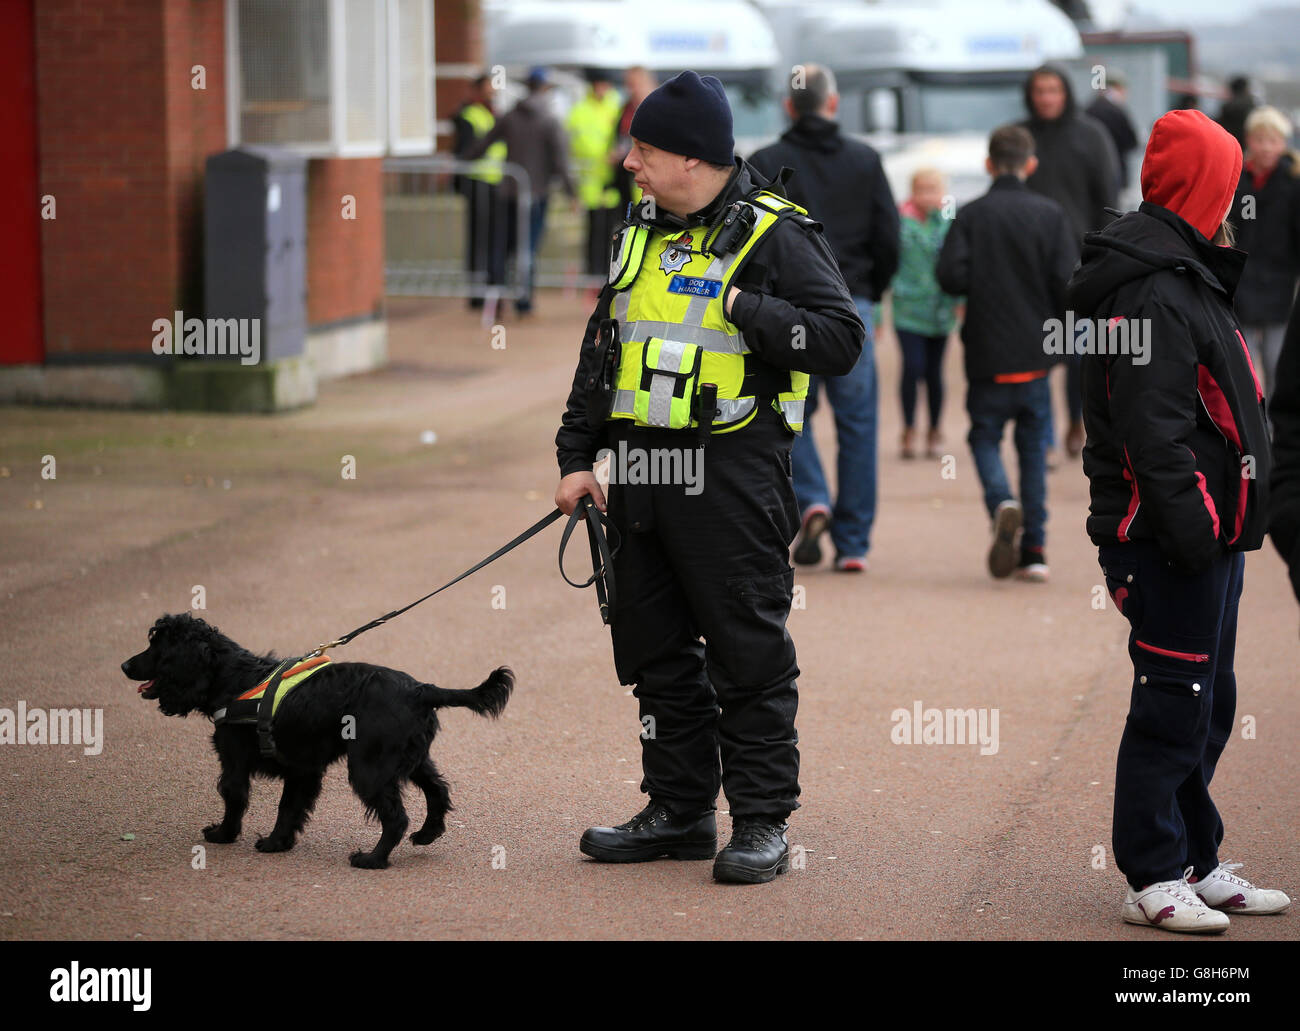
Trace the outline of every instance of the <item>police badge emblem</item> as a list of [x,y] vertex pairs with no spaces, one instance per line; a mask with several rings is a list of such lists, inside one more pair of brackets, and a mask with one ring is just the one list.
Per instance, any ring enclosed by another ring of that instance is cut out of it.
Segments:
[[676,238],[665,240],[658,267],[668,275],[678,272],[688,264],[694,256],[691,246],[691,238],[689,234],[684,234]]

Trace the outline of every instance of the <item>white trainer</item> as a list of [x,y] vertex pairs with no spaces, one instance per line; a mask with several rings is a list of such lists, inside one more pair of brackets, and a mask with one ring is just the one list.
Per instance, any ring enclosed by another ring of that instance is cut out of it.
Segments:
[[1210,908],[1191,887],[1186,878],[1192,872],[1190,867],[1180,879],[1150,884],[1139,891],[1130,887],[1122,909],[1122,917],[1125,922],[1182,933],[1220,933],[1228,927],[1230,922],[1226,914]]
[[1191,884],[1192,889],[1206,904],[1214,909],[1243,914],[1269,914],[1280,913],[1289,907],[1291,899],[1281,890],[1259,888],[1231,872],[1241,867],[1241,863],[1221,862],[1218,867],[1199,881]]

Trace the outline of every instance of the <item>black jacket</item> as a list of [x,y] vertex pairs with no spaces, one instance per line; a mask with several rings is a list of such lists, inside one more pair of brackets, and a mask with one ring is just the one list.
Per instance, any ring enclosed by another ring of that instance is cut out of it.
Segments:
[[1067,300],[1079,317],[1149,319],[1145,363],[1128,356],[1088,355],[1083,358],[1084,419],[1087,435],[1082,464],[1090,482],[1091,505],[1086,529],[1095,543],[1154,538],[1169,561],[1186,570],[1202,570],[1226,551],[1256,550],[1264,537],[1271,458],[1260,391],[1231,304],[1245,256],[1241,251],[1216,246],[1168,209],[1146,202],[1104,230],[1087,236],[1081,263],[1068,287]]
[[1269,402],[1269,412],[1273,426],[1273,464],[1269,505],[1269,531],[1275,545],[1288,566],[1293,590],[1300,601],[1300,307],[1293,312],[1276,371],[1276,381]]
[[[743,332],[747,346],[771,367],[827,375],[842,375],[851,371],[861,353],[865,329],[816,221],[793,218],[780,222],[753,249],[732,283],[742,291],[733,303],[730,320]],[[607,283],[601,290],[586,329],[568,402],[556,437],[557,457],[562,475],[591,469],[598,451],[606,445],[608,427],[593,428],[587,423],[585,382],[600,319],[608,316],[614,292]],[[719,208],[771,183],[738,157],[736,170],[714,200],[687,220],[691,226],[709,223]],[[801,346],[790,346],[798,338]]]
[[825,235],[851,294],[879,301],[899,266],[899,214],[878,153],[866,144],[841,135],[837,123],[812,114],[799,119],[777,142],[755,152],[749,159],[752,166],[769,179],[774,179],[783,165],[797,172],[787,186],[787,197],[823,223]]
[[1086,108],[1086,113],[1102,125],[1110,135],[1115,146],[1118,162],[1119,185],[1121,189],[1128,187],[1128,155],[1137,148],[1139,141],[1132,121],[1126,109],[1102,93]]
[[1229,217],[1237,232],[1236,246],[1248,254],[1248,260],[1235,296],[1236,311],[1240,319],[1246,324],[1281,324],[1288,319],[1300,269],[1300,168],[1293,153],[1283,155],[1261,189],[1256,190],[1252,173],[1243,169]]
[[1063,76],[1067,105],[1061,117],[1047,121],[1035,117],[1029,97],[1029,80],[1025,84],[1024,102],[1030,117],[1021,124],[1030,131],[1035,140],[1038,169],[1026,181],[1030,189],[1061,204],[1069,216],[1078,241],[1087,232],[1102,228],[1110,219],[1103,209],[1116,206],[1119,184],[1119,164],[1114,142],[1104,126],[1095,119],[1078,111],[1067,76]]
[[966,296],[966,315],[961,330],[968,380],[986,380],[998,375],[1047,369],[1061,358],[1045,349],[1046,320],[1064,317],[1064,290],[1079,252],[1069,220],[1060,205],[1030,191],[1016,175],[1002,175],[994,180],[987,194],[960,208],[947,234],[934,271],[940,287],[949,294]]

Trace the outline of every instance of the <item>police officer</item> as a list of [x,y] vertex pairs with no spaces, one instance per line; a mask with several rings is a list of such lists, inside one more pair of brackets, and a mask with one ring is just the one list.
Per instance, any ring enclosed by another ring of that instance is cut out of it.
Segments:
[[[780,181],[769,181],[733,153],[732,115],[720,81],[687,70],[655,90],[638,107],[631,126],[633,146],[624,164],[645,196],[614,241],[614,259],[584,336],[575,380],[556,440],[561,475],[555,502],[568,514],[586,496],[609,515],[621,545],[612,565],[617,598],[610,619],[616,672],[639,700],[645,809],[621,826],[588,828],[579,849],[595,860],[610,862],[713,858],[716,879],[760,884],[788,868],[787,817],[798,805],[796,654],[786,626],[794,586],[788,551],[800,522],[791,482],[790,443],[800,430],[809,374],[842,375],[854,367],[865,332],[819,224],[783,197]],[[714,806],[720,786],[726,790],[734,829],[730,844],[718,854]],[[591,469],[605,447],[612,453],[608,506]],[[670,483],[660,472],[694,470]]]
[[[507,145],[503,140],[491,144],[471,172],[457,182],[457,189],[466,196],[467,269],[473,286],[498,285],[505,282],[507,212],[500,197],[501,165],[507,155]],[[482,74],[473,79],[471,95],[454,116],[456,156],[463,156],[494,127],[496,119],[492,109],[493,91],[490,76]],[[476,309],[484,307],[484,296],[470,296],[469,306]]]

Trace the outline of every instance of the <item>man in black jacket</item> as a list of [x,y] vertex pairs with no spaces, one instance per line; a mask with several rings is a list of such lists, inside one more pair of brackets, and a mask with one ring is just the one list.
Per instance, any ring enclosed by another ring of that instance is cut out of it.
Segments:
[[[610,621],[618,680],[635,685],[642,721],[643,789],[650,804],[626,824],[587,829],[579,848],[597,861],[632,862],[662,858],[710,858],[716,850],[715,803],[720,784],[730,804],[734,837],[714,861],[717,880],[763,883],[789,866],[785,820],[798,805],[796,654],[786,626],[794,586],[788,551],[799,522],[790,473],[790,448],[805,374],[841,375],[859,358],[864,330],[817,223],[758,189],[773,185],[733,155],[731,111],[719,80],[687,71],[662,85],[640,104],[630,126],[634,145],[624,163],[647,198],[622,237],[581,346],[576,375],[556,441],[561,477],[555,503],[568,514],[587,495],[603,511],[606,501],[591,470],[601,448],[612,452],[608,512],[621,543],[613,565],[616,600]],[[616,319],[621,345],[613,404],[590,409],[587,379],[597,367],[597,330],[609,334]],[[701,456],[695,486],[633,475],[623,456],[672,453]],[[696,428],[672,428],[673,404],[714,376],[720,389],[706,445]],[[774,221],[765,215],[727,245],[714,236],[729,215],[741,216],[760,203],[785,212]],[[694,340],[715,372],[677,369]],[[644,415],[619,395],[650,395]],[[658,394],[668,421],[650,418]],[[723,391],[740,399],[724,405]]]
[[1179,110],[1164,115],[1153,128],[1141,172],[1142,206],[1086,239],[1082,261],[1068,288],[1069,305],[1081,316],[1105,322],[1105,334],[1084,361],[1085,472],[1090,480],[1091,507],[1087,525],[1112,599],[1130,624],[1129,653],[1133,666],[1130,706],[1117,761],[1113,830],[1114,859],[1131,886],[1121,912],[1127,922],[1192,933],[1219,933],[1229,924],[1226,914],[1278,912],[1290,903],[1285,893],[1257,888],[1218,862],[1224,825],[1208,791],[1218,759],[1235,726],[1236,683],[1233,666],[1245,552],[1259,548],[1265,531],[1270,452],[1259,387],[1231,304],[1246,255],[1228,246],[1224,224],[1241,169],[1241,150],[1230,135],[1199,111]]
[[1269,401],[1273,435],[1273,466],[1269,504],[1269,532],[1277,549],[1287,564],[1293,591],[1300,602],[1300,306],[1293,311],[1277,367],[1276,383]]
[[[1028,190],[1025,181],[1036,166],[1031,135],[1020,126],[1003,126],[992,133],[985,168],[995,177],[987,194],[960,209],[947,235],[936,265],[936,280],[946,293],[968,297],[961,331],[968,382],[967,407],[972,421],[968,439],[983,488],[986,507],[993,522],[993,540],[988,557],[989,571],[997,579],[1016,573],[1019,579],[1041,582],[1049,577],[1045,556],[1047,434],[1051,416],[1047,373],[1067,350],[1063,337],[1064,291],[1076,254],[1071,224],[1061,206]],[[1014,421],[1020,480],[1020,501],[1013,498],[999,453],[1006,422]],[[1054,319],[1056,346],[1049,346]],[[1016,543],[1023,524],[1018,561]]]
[[[1086,233],[1103,227],[1110,218],[1104,208],[1116,206],[1120,181],[1118,157],[1112,139],[1102,123],[1079,111],[1066,73],[1048,64],[1031,71],[1024,88],[1024,101],[1029,117],[1022,123],[1034,137],[1038,165],[1034,174],[1027,179],[1028,188],[1059,203],[1066,211],[1073,225],[1077,247]],[[1079,358],[1067,359],[1066,393],[1070,424],[1065,443],[1068,454],[1079,455],[1084,444]]]
[[832,507],[827,483],[811,431],[796,438],[792,451],[795,492],[801,515],[801,533],[793,555],[796,563],[814,565],[822,559],[818,537],[828,526],[836,554],[835,569],[855,573],[864,570],[876,508],[878,392],[874,352],[872,311],[896,272],[899,259],[899,215],[878,154],[864,143],[843,136],[835,119],[839,98],[831,71],[812,64],[797,67],[785,105],[794,125],[775,143],[753,153],[751,164],[771,180],[786,166],[795,170],[786,195],[825,224],[825,234],[866,329],[862,353],[853,370],[843,377],[812,378],[805,416],[810,418],[823,387],[834,414],[838,449],[837,496]]
[[1127,81],[1117,73],[1112,73],[1105,91],[1099,93],[1086,109],[1086,114],[1095,119],[1107,130],[1115,146],[1119,177],[1119,187],[1121,191],[1129,186],[1129,155],[1138,147],[1139,141],[1133,122],[1126,107],[1127,95]]

